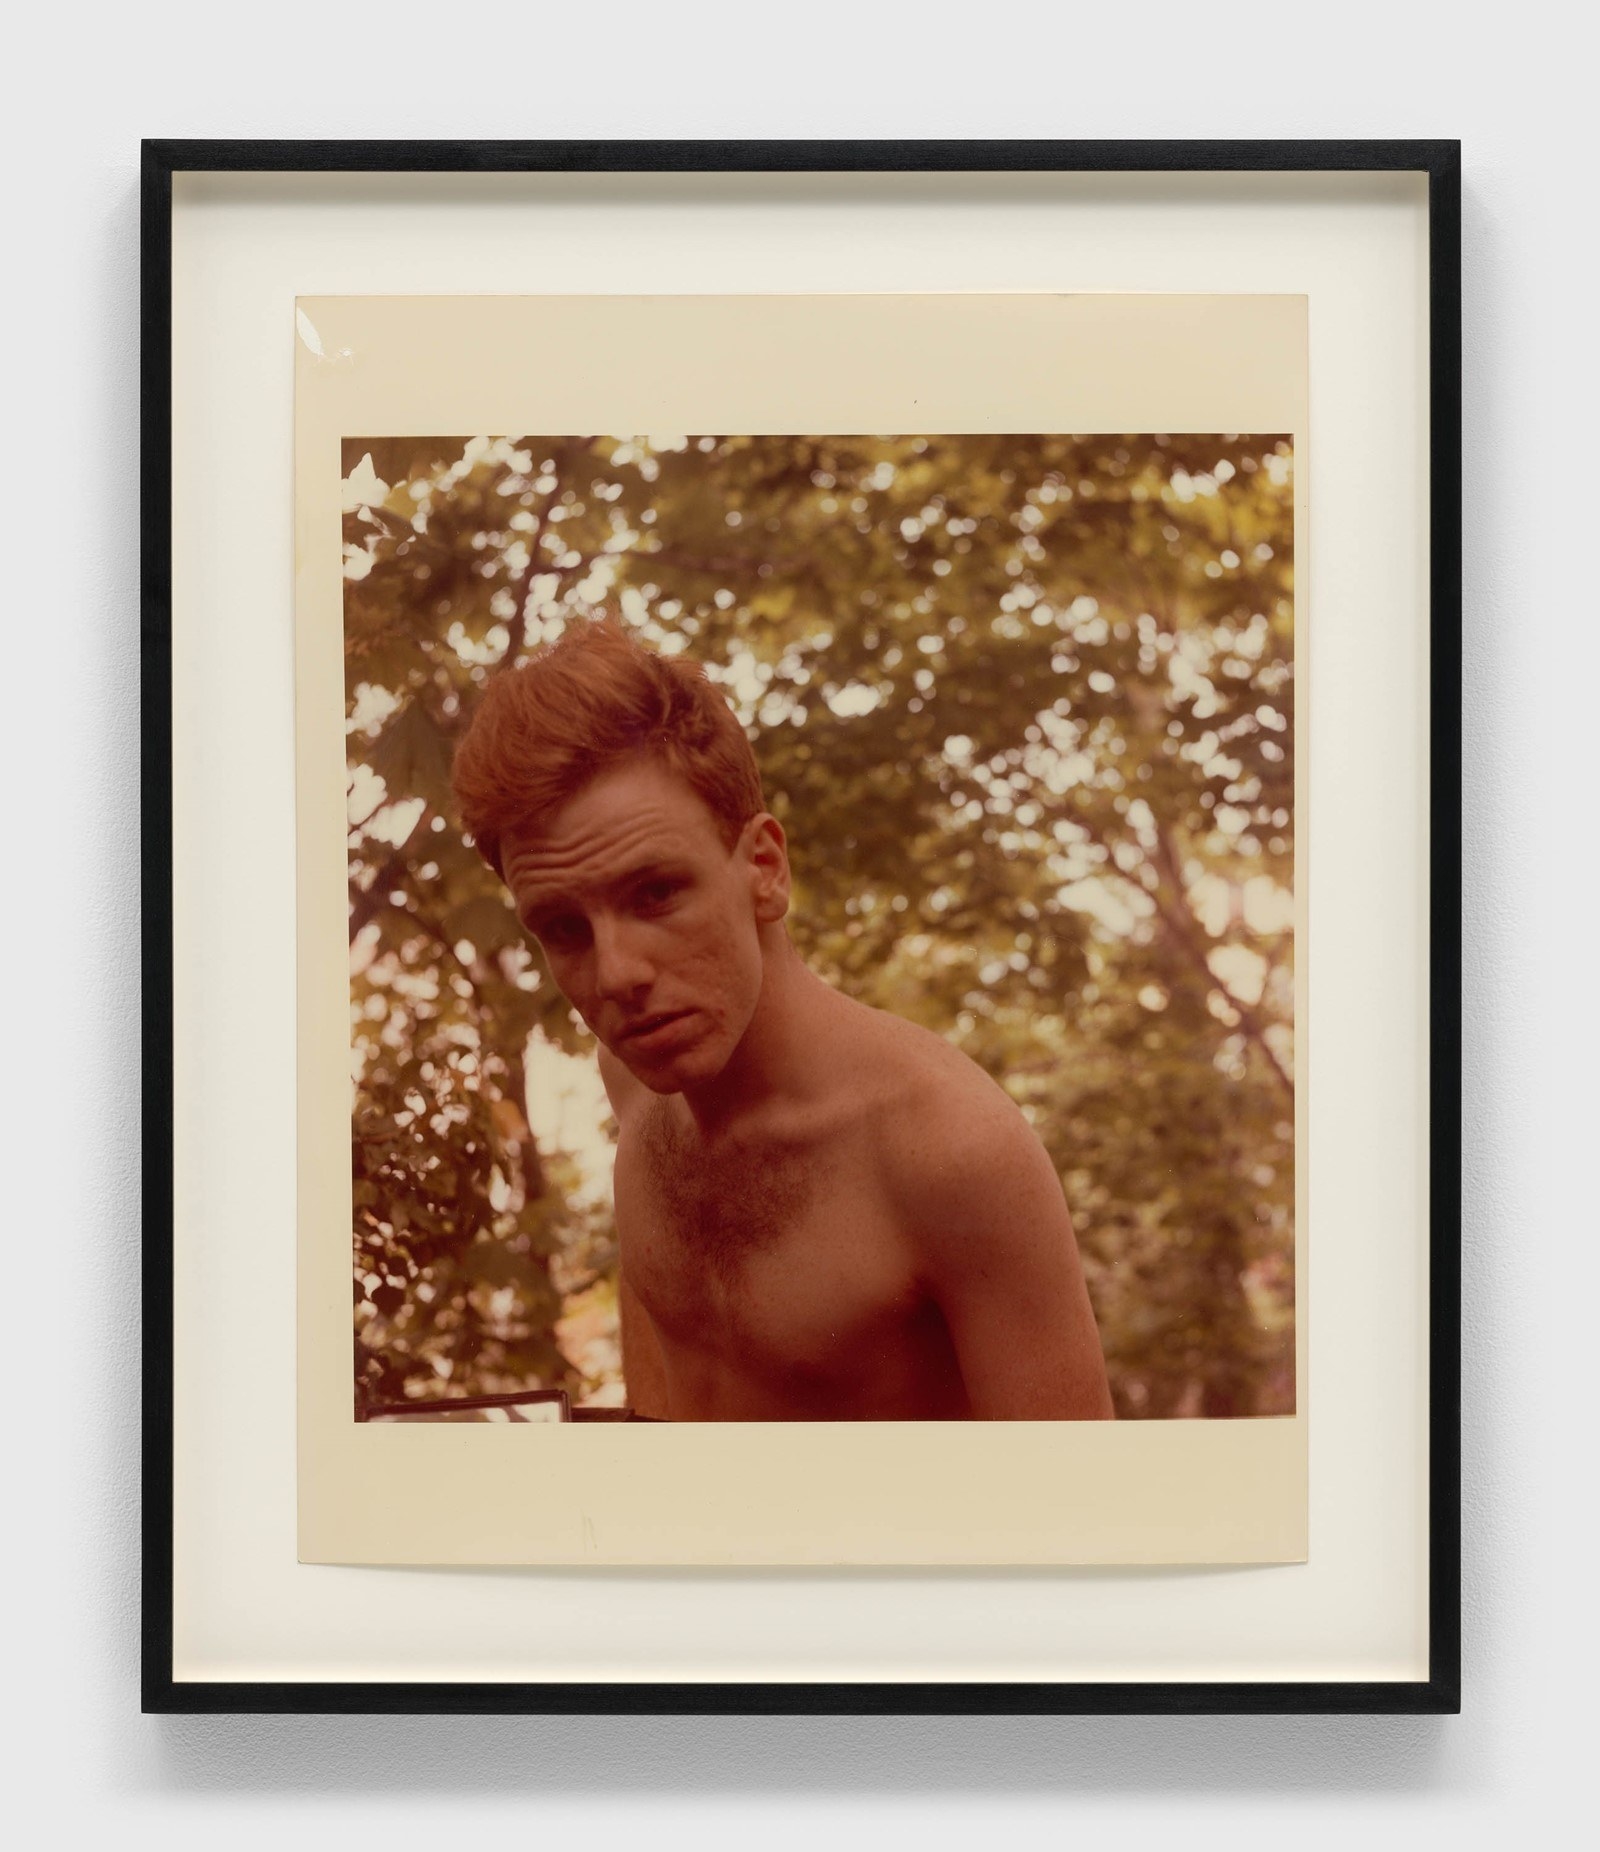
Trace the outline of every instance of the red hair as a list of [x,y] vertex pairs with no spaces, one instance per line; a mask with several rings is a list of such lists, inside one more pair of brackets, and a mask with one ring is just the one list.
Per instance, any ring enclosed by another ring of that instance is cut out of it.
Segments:
[[684,658],[657,655],[608,618],[573,623],[556,642],[539,647],[516,669],[492,677],[455,755],[452,778],[463,822],[488,864],[501,874],[503,839],[513,827],[535,824],[598,775],[631,758],[653,755],[682,776],[709,809],[730,849],[747,821],[766,807],[751,743],[725,700],[698,665]]

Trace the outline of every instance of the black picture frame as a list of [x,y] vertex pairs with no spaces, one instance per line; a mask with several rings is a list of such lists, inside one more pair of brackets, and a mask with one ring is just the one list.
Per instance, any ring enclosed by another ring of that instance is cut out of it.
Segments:
[[[142,147],[143,1619],[142,1708],[149,1713],[867,1714],[1451,1713],[1460,1710],[1461,265],[1459,141],[146,141]],[[760,1683],[181,1682],[173,1674],[174,1338],[171,210],[174,176],[190,173],[1399,173],[1427,176],[1430,537],[1428,1676],[1411,1682]]]

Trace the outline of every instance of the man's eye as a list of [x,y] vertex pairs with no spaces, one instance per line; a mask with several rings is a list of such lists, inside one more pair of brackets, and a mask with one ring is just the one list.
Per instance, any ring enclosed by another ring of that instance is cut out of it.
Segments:
[[657,910],[667,905],[679,891],[679,882],[663,878],[644,883],[635,890],[634,897],[636,906],[646,910]]
[[574,949],[582,944],[586,935],[585,923],[575,918],[563,918],[540,922],[536,928],[536,935],[547,948],[559,950]]

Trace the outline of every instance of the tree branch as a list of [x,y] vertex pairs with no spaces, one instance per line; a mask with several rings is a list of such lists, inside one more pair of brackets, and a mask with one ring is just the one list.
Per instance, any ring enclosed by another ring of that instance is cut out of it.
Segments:
[[1197,933],[1171,844],[1158,821],[1156,828],[1158,854],[1151,858],[1138,843],[1133,845],[1144,860],[1156,870],[1158,886],[1154,892],[1118,867],[1107,836],[1079,815],[1070,819],[1106,852],[1109,870],[1150,900],[1168,934],[1205,982],[1216,991],[1238,1018],[1241,1030],[1262,1056],[1291,1105],[1295,1096],[1294,1082],[1266,1038],[1265,1027],[1256,1011],[1237,996],[1210,966],[1206,947]]
[[515,607],[506,651],[493,672],[500,673],[514,666],[525,645],[528,619],[527,603],[533,581],[543,570],[559,574],[568,570],[540,560],[540,545],[550,526],[549,515],[556,498],[563,489],[562,476],[576,445],[570,442],[558,448],[554,461],[555,484],[546,496],[532,528],[527,535],[528,565],[518,579],[514,592]]
[[1179,918],[1175,907],[1164,907],[1159,893],[1153,897],[1162,916],[1191,958],[1204,972],[1239,1018],[1241,1028],[1266,1061],[1290,1102],[1294,1100],[1294,1082],[1266,1038],[1264,1026],[1254,1008],[1244,1003],[1211,968],[1206,949],[1195,933],[1192,912],[1188,910],[1187,895],[1169,835],[1158,819],[1155,826],[1158,855],[1155,863],[1158,877],[1172,894],[1180,898],[1186,918]]
[[349,885],[350,900],[349,943],[353,941],[385,903],[385,897],[396,877],[407,869],[409,852],[426,825],[430,823],[432,814],[430,806],[425,802],[412,828],[402,843],[393,847],[365,888],[360,888],[352,881]]

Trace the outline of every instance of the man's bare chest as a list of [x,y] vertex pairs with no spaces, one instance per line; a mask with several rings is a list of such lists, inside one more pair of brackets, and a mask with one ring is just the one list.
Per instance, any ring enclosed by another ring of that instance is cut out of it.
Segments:
[[750,1141],[713,1153],[659,1123],[645,1128],[640,1138],[637,1201],[666,1258],[693,1262],[726,1285],[734,1284],[758,1256],[778,1256],[803,1238],[812,1209],[830,1195],[831,1170],[817,1150],[799,1141],[770,1140]]
[[667,1348],[759,1376],[832,1378],[859,1372],[863,1361],[894,1347],[896,1333],[914,1313],[919,1295],[901,1244],[865,1165],[848,1140],[763,1139],[711,1154],[658,1121],[618,1155],[617,1216],[624,1271]]

